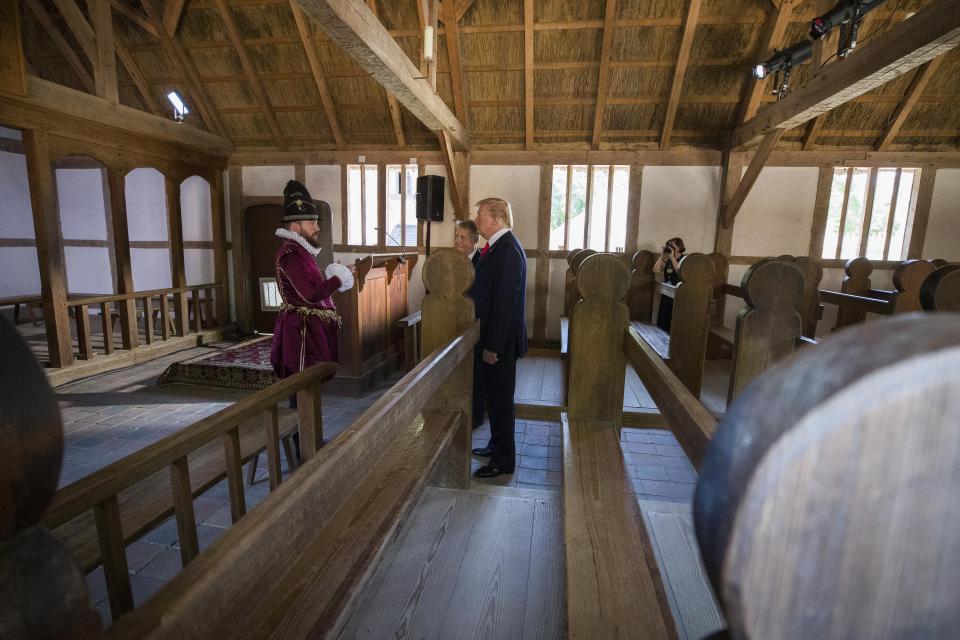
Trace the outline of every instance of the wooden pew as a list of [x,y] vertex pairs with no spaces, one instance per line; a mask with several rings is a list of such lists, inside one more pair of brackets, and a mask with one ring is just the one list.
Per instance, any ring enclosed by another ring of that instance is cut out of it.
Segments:
[[920,296],[921,303],[925,311],[952,312],[960,312],[960,265],[946,265],[938,268],[926,277],[921,287]]
[[[870,297],[869,293],[872,288],[871,275],[874,268],[872,261],[865,257],[858,257],[847,260],[844,267],[845,275],[842,281],[841,288],[842,293],[866,297]],[[861,308],[844,305],[839,307],[836,322],[835,329],[865,321],[866,311]]]
[[630,282],[627,297],[627,302],[630,320],[645,322],[651,322],[653,315],[653,308],[654,294],[657,288],[657,283],[653,268],[658,256],[649,250],[642,250],[635,253],[632,260],[632,268]]
[[670,334],[666,333],[654,325],[647,322],[632,321],[632,325],[662,357],[693,394],[698,396],[701,386],[709,325],[709,306],[713,295],[714,281],[713,263],[706,255],[694,253],[684,256],[679,265],[680,283],[675,286],[659,283],[659,293],[673,298],[674,302]]
[[564,529],[565,541],[567,622],[569,638],[617,638],[639,636],[656,639],[676,637],[673,621],[637,502],[632,494],[618,438],[623,400],[625,360],[622,335],[629,327],[629,311],[623,300],[629,286],[629,274],[620,257],[610,254],[599,254],[587,258],[580,267],[576,282],[583,299],[573,307],[573,326],[568,411],[563,417]]
[[589,257],[598,253],[594,250],[588,249],[572,250],[568,256],[569,267],[566,274],[564,304],[564,313],[561,317],[561,357],[566,357],[570,351],[572,316],[572,309],[581,298],[579,290],[576,284],[577,275],[582,264]]
[[330,444],[321,450],[264,502],[234,526],[140,608],[117,621],[106,637],[139,639],[236,637],[292,639],[336,636],[388,543],[427,483],[463,488],[469,486],[472,355],[479,333],[471,301],[464,295],[474,277],[466,258],[450,249],[431,254],[423,270],[428,294],[423,304],[423,345],[431,353]]
[[414,367],[421,359],[420,346],[420,333],[419,328],[422,317],[421,311],[417,311],[397,321],[397,325],[403,329],[404,337],[404,370],[408,371]]

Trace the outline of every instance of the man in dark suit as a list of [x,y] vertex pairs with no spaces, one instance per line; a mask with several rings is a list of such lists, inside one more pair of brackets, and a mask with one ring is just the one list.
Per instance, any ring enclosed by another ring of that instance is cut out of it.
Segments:
[[[475,269],[480,257],[480,252],[477,246],[479,239],[479,232],[475,222],[470,219],[456,222],[454,241],[454,248],[463,255],[469,259]],[[483,424],[486,409],[483,394],[482,375],[477,364],[475,364],[475,373],[473,377],[472,420],[472,428],[476,429]]]
[[476,317],[481,321],[481,332],[475,355],[475,375],[481,375],[485,402],[490,420],[491,438],[487,447],[472,450],[475,455],[491,459],[474,473],[475,477],[486,478],[513,473],[515,466],[515,430],[514,398],[517,360],[527,352],[525,317],[526,257],[523,248],[511,230],[513,221],[510,203],[500,198],[487,198],[477,203],[478,210],[475,219],[479,232],[487,241],[476,264],[475,281],[469,292],[475,303]]

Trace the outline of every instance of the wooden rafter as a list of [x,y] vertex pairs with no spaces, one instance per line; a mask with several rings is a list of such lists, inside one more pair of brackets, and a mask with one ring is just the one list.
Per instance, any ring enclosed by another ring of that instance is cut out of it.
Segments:
[[317,22],[330,38],[336,43],[389,92],[396,96],[400,103],[429,129],[435,132],[445,131],[457,147],[468,150],[472,147],[470,136],[466,128],[433,90],[391,35],[360,0],[296,0],[305,13]]
[[609,80],[610,59],[616,11],[616,0],[607,0],[605,10],[602,38],[601,56],[598,79],[598,84],[592,136],[592,147],[598,150],[600,142],[603,123],[604,111],[607,99]]
[[[407,144],[402,125],[402,119],[399,105],[395,96],[386,91],[387,102],[395,137],[398,145],[404,148]],[[379,21],[379,15],[376,0],[366,0],[367,6]]]
[[290,4],[297,30],[319,93],[326,117],[336,144],[340,148],[344,147],[345,143],[341,130],[335,105],[318,56],[314,45],[310,37],[310,31],[306,18],[296,3],[292,0]]
[[268,95],[261,80],[257,75],[249,54],[237,27],[231,8],[226,0],[215,0],[218,12],[226,28],[228,36],[240,61],[248,82],[252,89],[256,100],[278,146],[283,150],[288,149],[288,143],[273,109]]
[[39,0],[25,0],[26,5],[34,15],[57,49],[65,58],[70,66],[78,76],[83,86],[92,94],[95,90],[95,84],[92,76],[73,48],[54,23],[47,11]]
[[750,162],[731,199],[723,208],[721,219],[724,228],[729,228],[741,208],[764,166],[785,131],[781,129],[775,129],[766,135]]
[[886,151],[897,136],[930,80],[936,72],[945,57],[940,56],[931,60],[921,67],[913,79],[902,101],[899,105],[891,121],[877,145],[875,150]]
[[535,144],[534,81],[534,0],[524,0],[524,122],[525,148],[529,150],[533,148]]
[[155,38],[160,39],[160,34],[158,29],[140,9],[130,5],[124,0],[112,0],[112,6],[114,10],[124,16],[132,22],[151,35]]
[[474,3],[475,0],[458,0],[456,3],[456,17],[457,21],[461,20],[469,9]]
[[449,182],[451,201],[454,206],[456,217],[462,221],[469,216],[469,176],[470,156],[469,152],[457,151],[454,147],[452,138],[446,131],[440,131],[438,136]]
[[953,49],[960,41],[960,4],[953,0],[935,0],[906,21],[896,24],[885,33],[868,41],[856,54],[842,64],[829,65],[820,75],[812,79],[804,86],[737,128],[732,137],[733,148],[740,148],[753,145],[773,129],[788,130],[899,76],[920,65]]
[[[783,0],[779,7],[773,6],[768,9],[768,13],[754,57],[757,62],[765,59],[772,54],[774,49],[781,46],[784,34],[787,26],[791,20],[794,8],[798,0]],[[743,123],[755,115],[759,107],[767,83],[767,79],[759,80],[751,77],[745,85],[738,118],[738,123]]]
[[118,83],[116,65],[116,54],[111,7],[108,0],[87,0],[88,7],[93,29],[96,37],[96,57],[94,61],[94,75],[96,95],[114,103],[119,103]]
[[168,0],[164,11],[163,20],[163,28],[170,34],[175,36],[183,11],[186,4],[186,0]]
[[115,32],[115,39],[114,43],[117,56],[140,94],[147,109],[155,115],[162,116],[162,110],[157,102],[149,83],[135,59],[129,51],[123,38],[120,32]]
[[54,0],[55,5],[68,28],[88,58],[95,64],[97,56],[96,36],[91,26],[74,0]]
[[458,21],[455,3],[451,0],[448,0],[441,5],[442,16],[444,27],[451,83],[454,100],[454,110],[459,121],[465,125],[468,123],[465,92],[465,85],[461,57],[461,52]]
[[693,38],[702,2],[698,0],[689,0],[687,12],[684,23],[680,46],[669,97],[666,109],[663,130],[661,135],[660,148],[663,149],[669,146],[683,84],[686,69],[689,61]]

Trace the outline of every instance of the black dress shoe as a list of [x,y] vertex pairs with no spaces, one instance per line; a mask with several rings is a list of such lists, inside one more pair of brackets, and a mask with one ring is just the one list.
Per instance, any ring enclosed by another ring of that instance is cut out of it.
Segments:
[[474,477],[481,478],[491,478],[506,474],[514,474],[514,468],[507,469],[487,464],[477,469],[474,473]]
[[472,454],[482,457],[491,457],[493,452],[491,448],[485,447],[477,448],[472,449]]

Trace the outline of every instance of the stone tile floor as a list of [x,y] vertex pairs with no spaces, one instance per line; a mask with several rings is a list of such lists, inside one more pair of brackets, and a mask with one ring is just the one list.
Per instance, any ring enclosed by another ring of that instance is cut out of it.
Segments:
[[[628,428],[623,428],[621,436],[621,446],[627,471],[635,493],[640,499],[680,502],[691,502],[697,477],[696,472],[672,434],[666,431]],[[525,488],[558,490],[562,485],[562,427],[560,423],[525,420],[517,420],[515,429],[517,456],[515,473],[477,482]],[[487,446],[490,435],[489,425],[486,423],[473,431],[473,448]],[[473,471],[486,463],[486,459],[474,456],[472,462]]]

